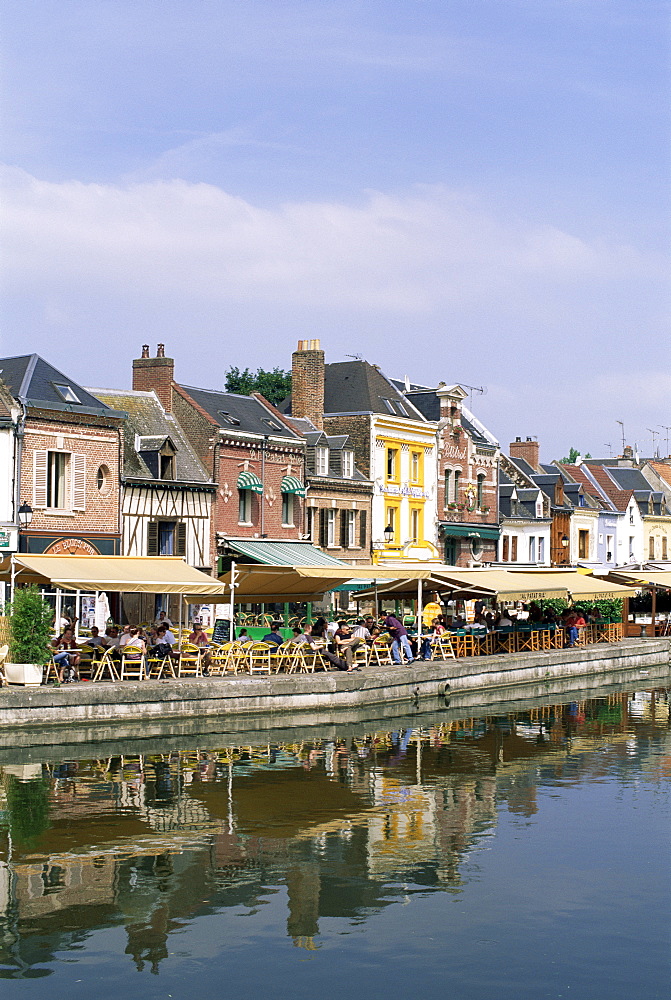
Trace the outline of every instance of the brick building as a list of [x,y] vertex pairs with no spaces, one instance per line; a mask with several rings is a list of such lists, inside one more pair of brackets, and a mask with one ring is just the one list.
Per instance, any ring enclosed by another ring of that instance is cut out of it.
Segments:
[[247,396],[181,385],[174,381],[174,360],[165,356],[163,345],[159,345],[156,358],[150,358],[148,346],[143,347],[142,357],[133,361],[133,390],[154,391],[167,414],[173,415],[217,490],[212,504],[209,564],[220,571],[225,568],[226,559],[238,555],[236,540],[299,541],[304,534],[305,440],[265,398],[257,393]]
[[119,554],[121,538],[120,497],[120,464],[125,414],[108,407],[73,380],[34,354],[0,360],[3,380],[22,411],[18,433],[17,461],[20,471],[19,499],[33,509],[32,523],[20,534],[19,551],[33,553]]
[[[436,423],[427,420],[377,367],[362,360],[326,364],[319,340],[300,342],[292,360],[292,396],[283,407],[292,417],[308,420],[315,430],[324,432],[324,439],[311,441],[307,447],[332,453],[327,441],[346,440],[354,452],[354,464],[361,477],[355,498],[351,483],[343,493],[343,480],[315,486],[315,479],[311,479],[311,493],[320,511],[319,535],[314,540],[325,541],[330,552],[330,543],[340,532],[341,540],[356,540],[355,522],[370,524],[369,540],[373,562],[430,560],[437,559],[435,505],[436,479]],[[340,557],[352,560],[353,553],[341,545]],[[358,545],[362,555],[355,560],[364,562],[369,558],[364,545]],[[371,491],[362,489],[366,481],[371,484]]]

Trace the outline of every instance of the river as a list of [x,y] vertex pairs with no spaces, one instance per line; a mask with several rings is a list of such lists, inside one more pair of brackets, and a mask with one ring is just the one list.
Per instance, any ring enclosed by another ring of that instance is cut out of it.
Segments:
[[206,731],[183,739],[79,745],[77,753],[42,746],[39,755],[20,750],[0,759],[0,972],[4,996],[64,998],[273,998],[443,996],[475,1000],[535,997],[580,1000],[667,1000],[669,993],[671,750],[668,684],[651,689],[642,678],[637,689],[621,685],[553,700],[487,707],[486,714],[466,716],[451,711],[346,724],[223,740]]

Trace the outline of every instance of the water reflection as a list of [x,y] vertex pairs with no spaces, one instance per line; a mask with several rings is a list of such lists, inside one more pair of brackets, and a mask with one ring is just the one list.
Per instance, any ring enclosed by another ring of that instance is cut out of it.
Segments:
[[529,818],[539,811],[539,790],[548,786],[593,781],[608,773],[626,781],[635,773],[652,781],[668,780],[671,770],[668,691],[657,690],[533,708],[513,715],[470,718],[390,731],[366,732],[340,739],[252,746],[205,747],[198,752],[120,756],[2,767],[0,829],[0,959],[4,978],[48,976],[58,955],[78,950],[97,928],[123,927],[126,955],[137,969],[158,973],[169,952],[171,937],[196,917],[233,907],[254,914],[270,893],[286,892],[286,933],[298,948],[319,949],[322,923],[333,916],[359,922],[406,896],[434,891],[460,893],[469,876],[464,861],[495,834],[501,809]]

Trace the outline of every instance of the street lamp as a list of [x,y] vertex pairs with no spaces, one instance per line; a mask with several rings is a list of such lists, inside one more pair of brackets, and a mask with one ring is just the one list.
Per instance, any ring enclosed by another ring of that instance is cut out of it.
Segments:
[[33,510],[30,505],[24,502],[21,505],[18,510],[18,519],[20,528],[24,529],[28,527],[32,521],[33,517]]
[[385,543],[390,546],[394,536],[394,530],[391,525],[387,525],[384,530],[383,535],[384,533]]
[[567,548],[569,545],[569,539],[567,535],[563,535],[561,539],[561,544],[563,548]]

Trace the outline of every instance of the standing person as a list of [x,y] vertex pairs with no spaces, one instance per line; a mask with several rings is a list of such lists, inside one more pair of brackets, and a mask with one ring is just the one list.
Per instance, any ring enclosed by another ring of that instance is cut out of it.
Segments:
[[392,643],[391,650],[393,661],[399,665],[402,665],[401,647],[407,658],[407,664],[414,662],[414,659],[408,637],[407,631],[403,625],[395,616],[388,614],[385,618],[383,624],[385,628],[392,636]]

